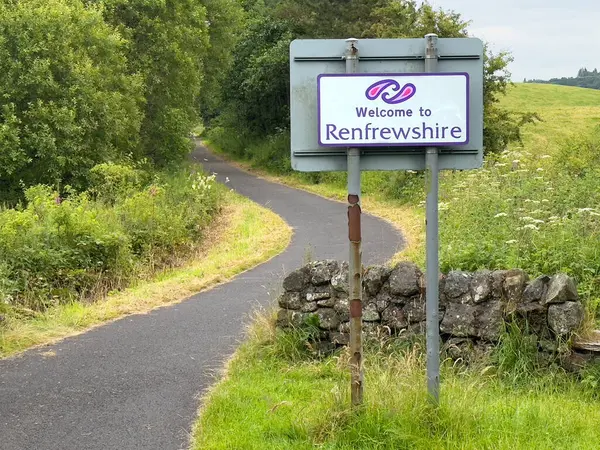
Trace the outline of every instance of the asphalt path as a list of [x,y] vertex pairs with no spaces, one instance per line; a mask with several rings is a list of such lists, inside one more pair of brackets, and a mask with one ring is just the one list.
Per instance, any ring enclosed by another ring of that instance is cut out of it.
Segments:
[[[243,336],[243,327],[253,309],[271,302],[284,273],[301,265],[308,254],[314,259],[336,258],[344,261],[348,255],[346,206],[340,203],[327,200],[305,192],[269,182],[235,168],[198,146],[193,156],[208,171],[217,173],[218,180],[281,216],[295,230],[291,244],[282,254],[218,287],[198,294],[181,303],[144,314],[129,316],[50,346],[31,350],[17,357],[0,361],[0,450],[106,450],[113,449],[174,450],[187,448],[192,424],[196,416],[202,393],[215,381],[215,375]],[[403,244],[402,237],[393,227],[381,220],[363,215],[363,256],[365,265],[386,262]]]

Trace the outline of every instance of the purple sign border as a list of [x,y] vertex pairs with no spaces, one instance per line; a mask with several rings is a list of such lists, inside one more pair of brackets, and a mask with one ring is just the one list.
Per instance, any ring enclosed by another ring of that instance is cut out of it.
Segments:
[[[442,73],[367,73],[345,74],[335,74],[329,73],[317,75],[317,112],[318,144],[322,147],[423,147],[456,146],[467,145],[470,139],[470,75],[466,72],[446,72]],[[322,143],[321,128],[321,78],[332,77],[385,77],[393,78],[400,77],[416,77],[439,76],[456,76],[458,75],[465,76],[466,86],[466,139],[464,142],[406,143],[386,143],[352,144],[345,143],[335,144],[326,144]]]

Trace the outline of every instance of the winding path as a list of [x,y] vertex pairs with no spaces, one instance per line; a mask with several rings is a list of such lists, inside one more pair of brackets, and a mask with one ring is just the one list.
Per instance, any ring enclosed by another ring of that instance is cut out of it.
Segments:
[[[314,259],[332,258],[347,259],[346,206],[340,203],[326,200],[308,193],[265,181],[235,168],[198,146],[193,156],[209,171],[216,172],[220,181],[229,180],[228,184],[240,193],[271,209],[285,219],[295,229],[292,243],[282,254],[220,286],[198,294],[179,304],[155,310],[148,314],[130,316],[44,348],[31,350],[18,357],[0,361],[0,448],[8,450],[175,450],[187,448],[190,429],[197,412],[199,397],[215,379],[214,375],[242,337],[242,325],[253,307],[269,303],[269,293],[280,281],[283,273],[301,265],[308,247]],[[385,262],[404,244],[401,237],[389,224],[365,214],[363,218],[364,259],[366,264]],[[56,352],[55,357],[43,357],[42,352]]]

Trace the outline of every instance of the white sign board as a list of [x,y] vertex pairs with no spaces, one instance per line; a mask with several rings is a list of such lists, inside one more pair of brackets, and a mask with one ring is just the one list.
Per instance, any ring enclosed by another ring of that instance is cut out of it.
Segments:
[[447,73],[427,74],[423,73],[399,74],[322,74],[317,77],[318,113],[318,143],[324,147],[414,146],[465,145],[469,143],[469,75],[465,73]]

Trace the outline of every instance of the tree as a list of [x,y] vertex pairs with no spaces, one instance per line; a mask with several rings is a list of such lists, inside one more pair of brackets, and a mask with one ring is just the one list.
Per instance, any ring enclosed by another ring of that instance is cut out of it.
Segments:
[[553,78],[549,80],[530,80],[529,83],[554,84],[559,85],[580,87],[594,89],[600,89],[600,76],[597,69],[590,71],[586,68],[582,68],[578,70],[577,77],[571,77]]
[[[102,3],[106,20],[118,29],[128,41],[128,71],[132,74],[138,74],[142,77],[145,100],[144,117],[141,128],[141,151],[159,165],[181,160],[189,153],[191,145],[187,137],[198,120],[198,101],[209,43],[209,26],[207,10],[202,1],[193,0],[88,0],[93,4]],[[206,0],[207,5],[219,2]]]
[[230,69],[233,61],[232,51],[238,40],[243,23],[243,8],[237,0],[202,0],[200,1],[206,7],[209,37],[208,46],[203,66],[204,72],[204,79],[201,87],[198,101],[199,105],[199,111],[203,119],[208,120],[217,114],[222,98],[222,83]]
[[0,6],[0,90],[3,94],[0,100],[0,182],[1,200],[13,200],[21,195],[22,186],[43,183],[59,187],[68,184],[78,187],[86,186],[87,171],[97,163],[122,156],[137,148],[141,119],[140,106],[142,102],[140,78],[134,74],[127,74],[123,40],[118,33],[104,22],[101,11],[96,8],[87,8],[78,0],[21,0],[17,2],[3,2]]
[[[278,2],[256,0],[250,7],[250,18],[244,34],[234,52],[235,62],[227,80],[223,108],[228,110],[227,116],[235,125],[237,133],[241,128],[256,137],[264,137],[287,129],[289,122],[289,65],[288,46],[294,38],[422,38],[425,34],[433,32],[442,37],[466,37],[468,22],[455,12],[436,9],[426,3],[419,5],[414,0],[285,0]],[[510,60],[507,54],[492,55],[487,52],[485,62],[485,76],[484,105],[488,132],[484,133],[484,144],[488,152],[503,150],[507,142],[520,137],[516,131],[524,120],[531,120],[528,115],[501,113],[496,99],[505,92],[510,76],[506,69]]]

